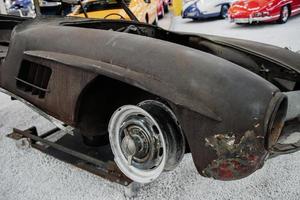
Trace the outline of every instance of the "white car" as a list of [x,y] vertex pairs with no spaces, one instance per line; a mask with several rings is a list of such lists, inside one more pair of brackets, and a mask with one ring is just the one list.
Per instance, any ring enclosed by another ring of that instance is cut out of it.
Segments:
[[190,1],[185,1],[183,8],[182,17],[185,18],[190,18],[194,20],[203,19],[213,17],[217,17],[226,18],[227,16],[227,12],[230,6],[230,4],[235,0],[188,0]]

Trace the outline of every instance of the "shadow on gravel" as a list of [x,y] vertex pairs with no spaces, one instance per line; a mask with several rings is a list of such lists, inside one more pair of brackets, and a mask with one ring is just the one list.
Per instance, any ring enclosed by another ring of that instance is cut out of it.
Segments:
[[280,24],[275,21],[273,22],[263,22],[248,24],[235,24],[233,23],[232,29],[248,28],[249,29],[260,29],[265,27],[276,26],[287,26],[290,22],[300,18],[300,15],[298,15],[296,16],[290,17],[288,21],[284,24]]
[[219,20],[224,20],[224,22],[228,22],[228,21],[219,17],[211,17],[213,18],[199,19],[195,20],[191,19],[191,21],[187,21],[186,23],[188,24],[201,23],[205,23],[214,21]]

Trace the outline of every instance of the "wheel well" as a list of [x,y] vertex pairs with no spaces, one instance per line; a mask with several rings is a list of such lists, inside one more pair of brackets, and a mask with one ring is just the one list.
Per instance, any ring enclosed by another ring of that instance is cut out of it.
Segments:
[[227,5],[228,7],[229,8],[230,8],[230,4],[226,3],[225,3],[221,5],[220,8],[220,13],[221,13],[224,6]]
[[[139,88],[128,84],[105,76],[99,75],[86,86],[79,96],[76,106],[75,115],[75,130],[82,135],[85,143],[89,145],[99,146],[100,145],[105,145],[109,143],[108,136],[108,127],[109,121],[113,113],[120,107],[124,105],[136,105],[145,100],[156,100],[166,105],[171,109],[170,103],[164,99]],[[189,145],[186,137],[184,133],[186,144],[185,152],[190,153]]]
[[149,17],[147,12],[145,16],[146,23],[149,23]]
[[223,6],[227,5],[229,9],[230,5],[231,4],[226,3],[224,4],[222,4],[221,8],[222,10]]
[[[155,95],[134,86],[128,84],[105,76],[99,75],[86,86],[79,96],[76,107],[75,118],[75,126],[76,130],[83,136],[85,142],[89,145],[103,145],[108,144],[108,124],[111,117],[114,112],[120,107],[124,105],[135,105],[145,100],[156,100],[161,102],[170,108],[171,107],[168,101]],[[190,152],[189,145],[185,137],[186,143],[186,153]]]
[[291,4],[287,4],[289,12],[289,17],[291,14]]
[[289,11],[289,17],[291,14],[291,5],[290,4],[287,4],[283,5],[280,9],[282,12],[283,7],[287,6]]
[[75,116],[75,127],[83,136],[91,138],[95,136],[102,136],[107,135],[107,128],[110,118],[114,111],[121,106],[130,104],[135,105],[144,100],[149,99],[159,99],[158,97],[150,93],[138,88],[114,79],[109,78],[104,76],[98,76],[92,81],[86,87],[81,93],[77,102]]

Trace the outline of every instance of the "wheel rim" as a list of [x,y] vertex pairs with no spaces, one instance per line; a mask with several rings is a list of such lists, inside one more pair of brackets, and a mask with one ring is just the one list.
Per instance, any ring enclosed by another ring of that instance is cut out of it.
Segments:
[[223,6],[222,9],[222,17],[225,18],[227,17],[227,13],[229,8],[227,7],[229,6]]
[[109,124],[109,137],[113,153],[115,157],[115,162],[123,173],[136,182],[145,183],[150,182],[157,178],[161,174],[165,167],[167,155],[166,142],[158,124],[148,112],[137,106],[127,105],[118,109],[113,115]]
[[284,8],[283,6],[282,13],[282,21],[285,22],[286,22],[289,16],[289,11],[287,6],[285,6]]
[[185,138],[183,132],[179,123],[175,115],[169,107],[162,103],[158,101],[152,100],[145,100],[137,105],[142,108],[152,115],[157,122],[162,131],[164,137],[166,142],[167,155],[166,162],[164,170],[169,171],[175,169],[182,159],[184,155],[185,151]]

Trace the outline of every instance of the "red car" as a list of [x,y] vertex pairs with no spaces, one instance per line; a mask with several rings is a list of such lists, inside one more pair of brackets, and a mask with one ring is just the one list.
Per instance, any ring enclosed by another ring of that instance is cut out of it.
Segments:
[[289,17],[300,13],[300,0],[238,0],[232,4],[228,12],[228,16],[231,21],[237,23],[237,24],[241,23],[245,23],[264,22],[269,22],[276,21],[279,23],[286,23]]
[[169,2],[172,2],[169,0],[157,0],[157,14],[158,18],[163,18],[166,12],[167,14],[169,11]]

